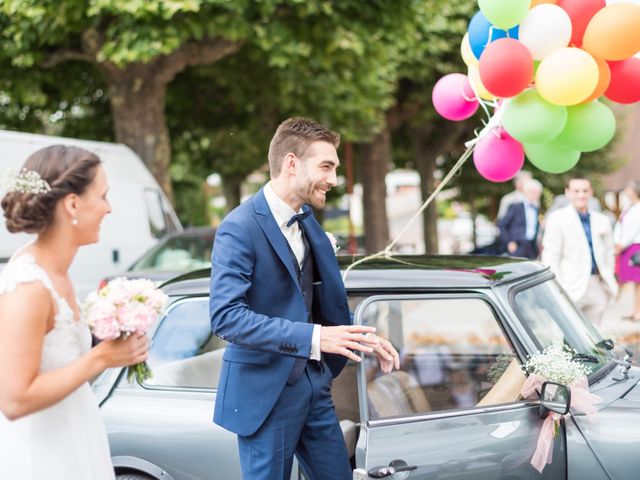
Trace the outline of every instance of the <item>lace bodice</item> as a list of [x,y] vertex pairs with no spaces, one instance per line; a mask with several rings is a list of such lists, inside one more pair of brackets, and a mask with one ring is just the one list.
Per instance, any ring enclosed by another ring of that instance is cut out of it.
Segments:
[[[82,321],[75,321],[73,311],[65,299],[58,294],[45,270],[37,264],[34,257],[29,254],[21,254],[11,260],[0,274],[0,295],[13,292],[20,283],[40,282],[51,294],[55,302],[57,310],[55,317],[53,329],[45,335],[40,367],[41,371],[47,371],[59,368],[66,365],[79,357],[91,348],[91,336],[88,326]],[[0,321],[12,321],[9,319],[0,317]]]

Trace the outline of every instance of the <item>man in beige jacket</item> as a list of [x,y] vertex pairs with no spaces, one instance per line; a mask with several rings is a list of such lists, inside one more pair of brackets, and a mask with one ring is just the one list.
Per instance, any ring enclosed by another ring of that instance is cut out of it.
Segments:
[[564,191],[571,204],[554,211],[547,218],[543,237],[541,261],[550,267],[565,290],[592,323],[599,325],[608,302],[617,292],[617,285],[614,275],[614,249],[611,224],[606,216],[588,208],[589,200],[593,194],[591,182],[584,178],[571,178]]

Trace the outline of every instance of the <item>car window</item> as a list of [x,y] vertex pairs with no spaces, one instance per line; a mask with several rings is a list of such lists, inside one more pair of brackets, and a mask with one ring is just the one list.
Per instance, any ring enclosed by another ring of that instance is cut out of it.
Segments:
[[167,239],[155,248],[151,250],[141,258],[131,267],[130,271],[188,271],[211,267],[211,252],[213,241],[213,233],[207,233],[200,235],[195,234],[183,235],[179,235]]
[[396,299],[381,299],[365,306],[362,315],[363,323],[377,327],[377,334],[391,341],[399,352],[401,359],[401,370],[385,374],[381,371],[376,356],[365,354],[364,367],[366,373],[369,419],[375,419],[422,414],[432,412],[512,402],[518,400],[520,387],[525,379],[516,356],[502,331],[491,307],[481,298],[450,298]]
[[179,301],[169,308],[154,337],[147,361],[153,372],[153,377],[145,383],[151,386],[185,388],[191,387],[200,388],[213,388],[217,386],[225,342],[212,334],[209,317],[208,299],[204,297]]
[[582,356],[579,360],[583,362],[592,372],[597,370],[609,362],[611,354],[603,344],[603,340],[594,327],[579,311],[555,280],[548,280],[519,291],[513,296],[514,307],[523,323],[540,350],[545,348],[555,343],[566,344]]

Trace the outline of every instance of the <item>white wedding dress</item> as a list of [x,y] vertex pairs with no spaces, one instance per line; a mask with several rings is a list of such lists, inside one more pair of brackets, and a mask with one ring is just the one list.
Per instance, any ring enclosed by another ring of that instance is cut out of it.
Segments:
[[[114,476],[105,429],[96,400],[87,382],[60,402],[46,409],[11,422],[0,412],[0,478],[15,480],[112,480]],[[0,274],[0,295],[12,292],[20,283],[41,282],[51,293],[57,306],[54,328],[44,338],[40,370],[44,372],[63,367],[87,352],[91,346],[90,329],[82,322],[76,321],[72,310],[65,300],[57,294],[47,274],[36,262],[33,256],[24,254],[13,258]],[[12,321],[12,318],[0,318],[2,322]]]

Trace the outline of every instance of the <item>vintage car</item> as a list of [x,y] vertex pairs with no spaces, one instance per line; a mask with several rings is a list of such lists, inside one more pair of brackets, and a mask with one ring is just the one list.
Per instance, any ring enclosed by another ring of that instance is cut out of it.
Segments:
[[[387,478],[480,480],[551,479],[636,479],[640,471],[640,369],[631,365],[623,348],[603,339],[574,306],[547,268],[536,262],[502,257],[476,256],[400,256],[363,262],[347,272],[351,259],[340,258],[355,323],[372,325],[395,345],[401,356],[401,369],[384,375],[375,359],[366,354],[360,363],[350,362],[332,384],[332,393],[354,470],[354,479]],[[241,479],[235,436],[211,422],[220,369],[224,361],[225,342],[211,334],[208,310],[209,270],[180,276],[162,286],[172,302],[155,327],[149,361],[155,376],[145,384],[129,384],[123,370],[111,369],[93,383],[107,427],[114,464],[119,479]],[[543,400],[519,396],[525,378],[520,365],[536,352],[560,342],[575,350],[575,358],[589,368],[590,389],[602,399],[595,419],[570,412],[561,423],[553,445],[553,461],[540,473],[530,465],[545,416],[550,410],[564,412],[570,402],[569,395]],[[304,478],[295,465],[292,478]]]

